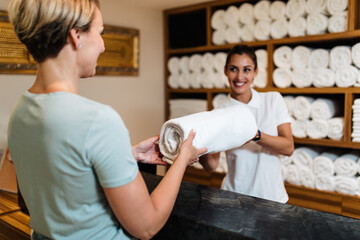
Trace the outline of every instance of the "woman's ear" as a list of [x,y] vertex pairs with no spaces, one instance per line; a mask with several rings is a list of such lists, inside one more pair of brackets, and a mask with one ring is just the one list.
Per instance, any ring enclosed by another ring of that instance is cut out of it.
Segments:
[[70,30],[68,37],[68,42],[76,49],[81,48],[80,38],[80,34],[79,30],[78,30],[74,28]]

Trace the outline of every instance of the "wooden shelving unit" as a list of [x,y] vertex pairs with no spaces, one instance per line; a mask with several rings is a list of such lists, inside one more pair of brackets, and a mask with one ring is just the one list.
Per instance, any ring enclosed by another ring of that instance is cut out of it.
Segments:
[[[212,40],[211,16],[218,9],[226,9],[232,5],[239,7],[244,2],[254,4],[258,1],[232,0],[220,0],[169,10],[164,11],[165,61],[164,69],[165,73],[164,87],[165,93],[165,120],[169,119],[169,100],[182,97],[202,99],[207,100],[209,110],[213,109],[212,102],[217,93],[230,93],[229,89],[173,89],[169,87],[167,81],[169,74],[167,67],[167,61],[172,57],[190,56],[197,53],[202,54],[206,52],[225,52],[232,48],[235,44],[213,45]],[[360,97],[360,88],[355,87],[345,88],[336,87],[324,88],[311,87],[307,88],[278,88],[273,85],[272,74],[275,68],[273,57],[274,50],[278,47],[285,45],[292,47],[299,45],[315,48],[330,48],[340,45],[353,45],[360,42],[360,2],[356,0],[348,0],[348,31],[339,33],[330,33],[300,37],[277,39],[271,39],[266,41],[242,42],[256,49],[266,49],[268,54],[268,82],[266,88],[256,90],[261,91],[277,91],[284,95],[307,95],[337,99],[343,104],[343,114],[345,122],[343,139],[338,141],[327,139],[294,138],[295,143],[301,145],[311,145],[349,149],[360,149],[360,143],[351,142],[352,116],[352,106],[354,99]],[[360,203],[360,198],[355,196],[347,196],[331,192],[324,192],[286,184],[290,199],[288,203],[324,211],[360,218],[360,208],[356,206]],[[225,174],[210,174],[198,169],[188,168],[184,180],[190,181],[219,188]],[[190,40],[177,42],[173,35],[175,31],[177,36],[192,34],[192,38],[202,40],[194,43]],[[197,24],[180,25],[183,19],[189,22],[202,19],[196,22],[205,22],[204,26]],[[326,204],[330,199],[335,199],[333,204]],[[340,206],[334,211],[332,205]]]

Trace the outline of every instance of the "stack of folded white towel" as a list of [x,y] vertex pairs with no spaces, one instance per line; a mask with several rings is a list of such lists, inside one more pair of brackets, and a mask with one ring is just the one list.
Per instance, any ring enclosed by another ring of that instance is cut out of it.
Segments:
[[276,39],[284,38],[289,36],[294,37],[318,34],[340,32],[346,31],[347,27],[347,14],[348,0],[305,0],[273,1],[263,0],[253,4],[249,3],[243,3],[238,7],[232,5],[225,9],[219,9],[215,11],[211,17],[211,25],[213,29],[212,40],[214,44],[219,45],[227,43],[235,43],[244,41],[246,42],[267,40],[271,38]]
[[274,50],[273,60],[276,67],[273,73],[273,81],[275,86],[281,88],[286,88],[292,86],[299,88],[314,86],[319,88],[324,87],[331,87],[335,86],[340,87],[345,87],[360,86],[360,42],[352,46],[336,46],[329,50],[320,48],[312,49],[312,48],[300,45],[293,48],[288,47],[290,46],[282,46]]
[[341,140],[343,136],[344,124],[344,118],[339,116],[341,108],[339,102],[333,99],[321,98],[314,99],[313,97],[307,96],[297,96],[287,95],[283,97],[288,110],[289,115],[293,118],[291,125],[293,136],[300,138],[305,138],[307,137],[315,139],[319,139],[328,137],[333,140]]
[[356,98],[358,99],[355,99],[353,104],[352,107],[352,135],[351,133],[352,141],[355,142],[360,142],[360,98]]
[[169,102],[170,115],[169,118],[171,119],[180,117],[188,115],[195,113],[202,112],[207,110],[207,100],[197,99],[170,99]]
[[333,150],[322,152],[318,147],[307,147],[303,146],[295,149],[293,155],[289,157],[281,156],[282,169],[282,173],[284,181],[294,184],[325,191],[334,191],[345,194],[352,195],[356,195],[360,196],[360,151],[343,152],[342,150]]

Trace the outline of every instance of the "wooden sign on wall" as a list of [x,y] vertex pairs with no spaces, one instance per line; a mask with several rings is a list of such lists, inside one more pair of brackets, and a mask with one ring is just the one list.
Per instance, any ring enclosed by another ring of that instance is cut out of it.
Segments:
[[[97,72],[96,75],[113,75],[134,76],[138,76],[139,68],[139,30],[135,29],[111,26],[105,25],[103,37],[105,45],[105,52],[101,54],[98,60]],[[13,27],[10,23],[6,12],[0,10],[0,73],[27,74],[35,74],[37,66],[35,61],[27,51],[26,47],[20,42],[14,32]]]

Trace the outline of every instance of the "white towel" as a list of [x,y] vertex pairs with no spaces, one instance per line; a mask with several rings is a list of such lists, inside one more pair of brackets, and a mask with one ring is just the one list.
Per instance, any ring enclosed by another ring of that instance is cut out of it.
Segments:
[[172,74],[168,76],[168,83],[169,87],[175,89],[179,88],[179,74]]
[[270,8],[271,2],[266,0],[262,0],[264,1],[259,1],[256,3],[255,3],[253,11],[254,13],[254,18],[259,21],[265,21],[269,22],[270,20]]
[[320,174],[315,176],[315,188],[322,191],[334,191],[334,176],[324,175]]
[[355,178],[353,177],[339,176],[335,176],[334,179],[334,187],[335,191],[341,193],[351,195],[355,195],[355,193],[357,190],[357,182]]
[[275,20],[279,19],[287,17],[286,16],[286,3],[281,1],[273,1],[270,6],[270,17]]
[[295,97],[291,95],[285,95],[287,96],[283,96],[283,98],[287,108],[289,116],[293,116],[294,100]]
[[221,72],[213,71],[214,79],[213,77],[214,82],[213,83],[215,88],[224,88],[225,86],[224,81],[223,79],[225,75],[223,71]]
[[267,71],[262,68],[259,68],[258,71],[258,73],[256,77],[254,78],[253,85],[256,88],[265,88],[267,85]]
[[205,71],[209,71],[211,72],[215,70],[215,59],[213,54],[209,52],[207,52],[202,55],[201,63],[202,67]]
[[177,80],[178,80],[178,84],[180,88],[187,89],[191,87],[191,77],[189,72],[185,72],[180,74]]
[[327,15],[328,15],[327,6],[327,0],[307,0],[306,3],[306,11],[308,14],[312,14],[321,13]]
[[358,170],[358,166],[357,162],[359,158],[360,154],[358,151],[353,151],[346,154],[344,154],[337,158],[334,162],[334,168],[336,175],[351,177],[355,176],[357,174]]
[[303,146],[295,149],[292,155],[292,160],[294,163],[296,165],[300,167],[310,167],[312,162],[314,158],[320,154],[320,150],[314,147],[307,147]]
[[202,77],[202,81],[201,84],[203,87],[204,88],[209,89],[214,88],[214,82],[216,81],[215,77],[216,77],[213,71],[203,71],[205,72],[201,73]]
[[308,65],[311,53],[311,49],[305,46],[299,45],[295,47],[292,52],[292,60],[291,64],[293,69],[305,69]]
[[225,31],[225,41],[228,43],[237,43],[241,41],[240,35],[241,33],[241,29],[237,26],[229,26]]
[[311,53],[309,58],[308,67],[313,69],[326,68],[329,66],[329,50],[318,48],[319,49],[314,49]]
[[231,26],[238,27],[239,22],[239,18],[238,9],[236,6],[232,5],[230,5],[225,11],[223,18],[225,23],[228,27],[233,27]]
[[294,120],[291,125],[292,133],[294,137],[301,138],[306,138],[307,136],[307,135],[306,131],[310,122],[309,120],[305,119],[303,120]]
[[282,46],[280,47],[275,49],[273,56],[273,59],[276,66],[280,68],[289,69],[291,68],[292,60],[292,49],[288,46]]
[[224,72],[225,63],[226,63],[227,54],[223,52],[217,52],[214,56],[214,66],[216,70],[220,72]]
[[323,98],[317,98],[311,105],[311,115],[310,115],[312,119],[318,119],[327,120],[334,117],[340,110],[340,103],[333,99]]
[[320,13],[315,13],[317,14],[310,14],[308,15],[306,20],[307,22],[307,30],[306,28],[307,35],[310,35],[323,34],[326,32],[328,24],[328,18],[324,15]]
[[[261,41],[270,39],[271,25],[272,24],[268,21],[260,20],[256,22],[254,30],[254,35],[255,39]],[[266,2],[265,0],[264,2]]]
[[281,165],[284,166],[290,165],[293,161],[292,160],[292,156],[288,156],[280,155],[280,157]]
[[172,74],[178,74],[176,75],[180,74],[180,58],[178,57],[171,57],[168,61],[167,65],[168,67],[169,72]]
[[312,84],[316,87],[322,88],[323,87],[331,87],[335,85],[335,75],[334,71],[328,68],[320,68],[316,69],[312,69],[312,75],[311,73],[312,80]]
[[293,116],[298,120],[310,119],[311,109],[311,105],[314,100],[314,98],[309,96],[300,96],[302,95],[295,97],[294,102]]
[[327,121],[326,120],[316,119],[315,120],[311,120],[308,126],[307,130],[307,134],[310,138],[315,139],[319,139],[326,138],[328,134],[328,132],[329,126]]
[[301,185],[302,185],[309,188],[315,188],[315,175],[314,175],[309,167],[301,167],[299,168],[300,176],[300,181]]
[[[242,106],[237,105],[231,107],[215,109],[213,110],[194,114],[175,119],[168,120],[161,128],[159,144],[160,150],[164,157],[164,160],[171,164],[178,154],[181,146],[183,142],[187,137],[189,133],[193,128],[196,132],[196,135],[193,141],[193,146],[198,148],[207,147],[208,149],[208,153],[212,153],[224,151],[241,146],[254,137],[258,129],[255,118],[249,109]],[[235,122],[241,122],[241,124],[232,124]]]
[[347,9],[348,5],[348,0],[327,0],[327,9],[330,14],[333,15],[337,12],[341,11],[345,11]]
[[291,76],[292,82],[292,84],[298,88],[310,87],[312,85],[312,81],[311,72],[310,70],[303,68],[305,69],[296,69],[291,72],[292,74],[292,78]]
[[239,12],[239,21],[243,24],[248,25],[252,25],[255,23],[254,12],[254,7],[252,4],[248,3],[244,3],[242,4],[241,4],[238,10]]
[[254,35],[254,30],[255,24],[245,24],[240,30],[240,36],[242,40],[243,41],[247,42],[251,42],[255,40]]
[[216,45],[220,45],[225,44],[225,39],[226,29],[218,29],[214,31],[213,30],[212,38],[212,42]]
[[334,163],[335,159],[339,157],[339,154],[338,154],[334,152],[325,152],[320,155],[314,158],[310,166],[312,170],[312,172],[316,175],[320,175],[333,176],[334,174]]
[[194,72],[199,73],[203,71],[202,60],[203,62],[202,56],[199,54],[194,54],[190,56],[189,63],[189,67],[190,71]]
[[351,65],[347,65],[349,66],[343,66],[343,67],[336,70],[335,75],[335,82],[336,86],[341,87],[349,87],[354,86],[358,79],[359,74],[359,70],[355,67]]
[[211,18],[211,24],[212,28],[217,30],[220,29],[225,29],[226,27],[226,25],[224,19],[225,10],[221,9],[219,9],[214,12]]
[[304,0],[289,0],[286,5],[286,14],[288,18],[296,17],[300,17],[305,15],[306,11],[306,1]]
[[288,34],[288,22],[285,17],[277,19],[271,23],[271,29],[270,34],[273,39],[278,39],[285,38]]
[[217,94],[213,99],[212,103],[214,108],[218,108],[222,106],[227,100],[228,98],[226,94],[219,93],[221,94]]
[[333,140],[340,140],[343,138],[344,130],[344,118],[342,117],[334,117],[336,118],[329,119],[328,122],[329,127],[328,132],[328,137]]
[[346,67],[352,64],[351,46],[336,46],[330,50],[329,59],[329,67],[335,71],[344,67]]
[[264,49],[257,49],[256,51],[255,49],[255,53],[257,60],[258,68],[261,69],[265,69],[263,70],[267,69],[268,64],[268,60],[267,57],[268,59],[267,51]]
[[190,58],[187,56],[183,56],[180,58],[179,67],[181,72],[181,76],[182,74],[186,74],[190,73],[189,62]]
[[359,68],[360,68],[360,42],[352,46],[351,50],[351,54],[352,60],[355,66]]
[[202,74],[199,72],[191,72],[190,75],[190,87],[196,89],[198,89],[202,87],[201,83],[202,81]]
[[276,87],[282,88],[286,88],[291,86],[292,82],[292,74],[291,70],[283,68],[276,68],[273,72],[273,83],[274,83]]
[[290,37],[294,37],[305,36],[306,34],[306,19],[303,17],[292,17],[289,19],[288,26],[288,33]]
[[327,28],[330,33],[343,32],[347,30],[347,13],[345,12],[339,12],[341,13],[336,13],[336,14],[331,16],[328,21],[328,28]]
[[301,185],[300,174],[300,172],[299,167],[293,164],[291,164],[286,166],[286,172],[285,181],[291,184],[297,185]]

